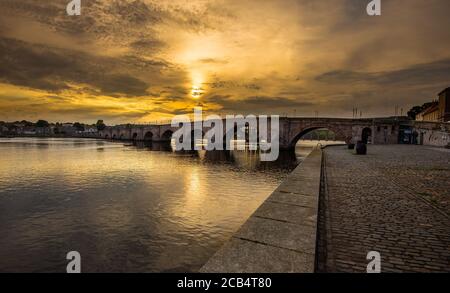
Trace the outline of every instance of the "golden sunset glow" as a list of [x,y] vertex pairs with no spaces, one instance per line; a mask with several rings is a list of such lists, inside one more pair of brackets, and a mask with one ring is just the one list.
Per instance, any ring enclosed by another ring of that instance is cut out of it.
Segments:
[[203,92],[202,88],[198,86],[194,86],[192,89],[192,97],[197,99],[200,98]]
[[94,122],[103,118],[108,124],[149,122],[191,112],[193,107],[200,104],[210,113],[267,114],[314,116],[317,111],[322,116],[351,117],[353,107],[362,109],[366,117],[392,115],[396,105],[405,109],[423,101],[447,86],[450,79],[450,51],[449,20],[445,13],[447,1],[433,0],[424,5],[422,0],[385,1],[382,17],[367,17],[364,1],[324,0],[320,1],[285,0],[252,1],[211,0],[184,1],[116,0],[84,1],[82,16],[68,17],[65,13],[65,1],[56,1],[6,0],[0,2],[3,15],[0,21],[0,104],[1,120],[34,120]]
[[203,76],[199,71],[195,71],[197,72],[192,73],[192,81],[191,96],[195,99],[199,99],[204,93],[204,88],[203,90],[204,82]]

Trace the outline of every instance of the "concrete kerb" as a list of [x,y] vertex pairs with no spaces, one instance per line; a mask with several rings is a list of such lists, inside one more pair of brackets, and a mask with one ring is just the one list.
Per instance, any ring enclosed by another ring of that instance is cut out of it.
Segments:
[[220,250],[214,254],[200,270],[200,272],[245,273],[291,272],[306,273],[314,273],[316,254],[320,185],[322,162],[322,149],[318,146],[310,154],[266,200]]

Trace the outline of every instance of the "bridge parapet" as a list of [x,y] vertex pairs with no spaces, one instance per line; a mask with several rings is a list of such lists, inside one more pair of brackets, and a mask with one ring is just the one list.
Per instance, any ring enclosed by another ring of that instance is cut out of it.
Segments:
[[[280,125],[280,149],[289,149],[294,148],[298,140],[307,133],[319,129],[327,129],[332,131],[336,134],[336,139],[348,143],[356,143],[357,141],[366,139],[375,144],[395,144],[399,142],[399,137],[401,128],[407,126],[419,129],[432,130],[436,131],[437,128],[444,128],[444,132],[449,132],[449,124],[440,124],[423,122],[419,123],[396,117],[376,118],[372,119],[320,118],[283,117],[279,119]],[[169,124],[162,124],[134,125],[128,124],[109,127],[100,132],[100,136],[104,138],[145,141],[145,140],[158,141],[170,141],[171,136],[179,127],[173,127]],[[207,133],[210,127],[203,127],[203,134]],[[226,123],[222,120],[225,134]]]

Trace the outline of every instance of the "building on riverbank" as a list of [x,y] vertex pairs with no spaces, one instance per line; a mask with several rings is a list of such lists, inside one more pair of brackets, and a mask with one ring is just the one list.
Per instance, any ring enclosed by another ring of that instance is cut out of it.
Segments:
[[33,137],[31,136],[42,137],[87,137],[94,138],[98,136],[98,130],[96,125],[90,125],[78,123],[48,123],[45,125],[40,125],[37,123],[29,122],[25,120],[21,122],[0,122],[0,136],[4,136],[9,137],[18,136]]
[[8,132],[8,127],[2,123],[1,125],[0,123],[0,135],[1,135]]
[[450,122],[450,87],[446,88],[446,89],[439,93],[439,121],[444,122]]
[[432,102],[424,109],[416,115],[416,121],[439,122],[450,122],[450,86],[442,91],[438,95],[438,100]]
[[434,122],[439,121],[439,102],[437,101],[433,101],[430,105],[430,106],[425,109],[421,112],[417,114],[416,119],[416,121],[427,121]]

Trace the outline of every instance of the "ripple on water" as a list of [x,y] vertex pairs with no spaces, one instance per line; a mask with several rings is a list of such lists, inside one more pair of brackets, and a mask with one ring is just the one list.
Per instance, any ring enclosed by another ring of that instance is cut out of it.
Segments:
[[68,251],[77,250],[82,254],[84,272],[108,271],[115,272],[191,271],[198,269],[233,233],[277,186],[297,162],[288,160],[271,164],[257,164],[255,158],[245,154],[185,154],[157,151],[104,141],[83,139],[42,139],[23,138],[19,139],[0,139],[0,228],[0,271],[49,271],[64,272],[66,264],[65,256]]

